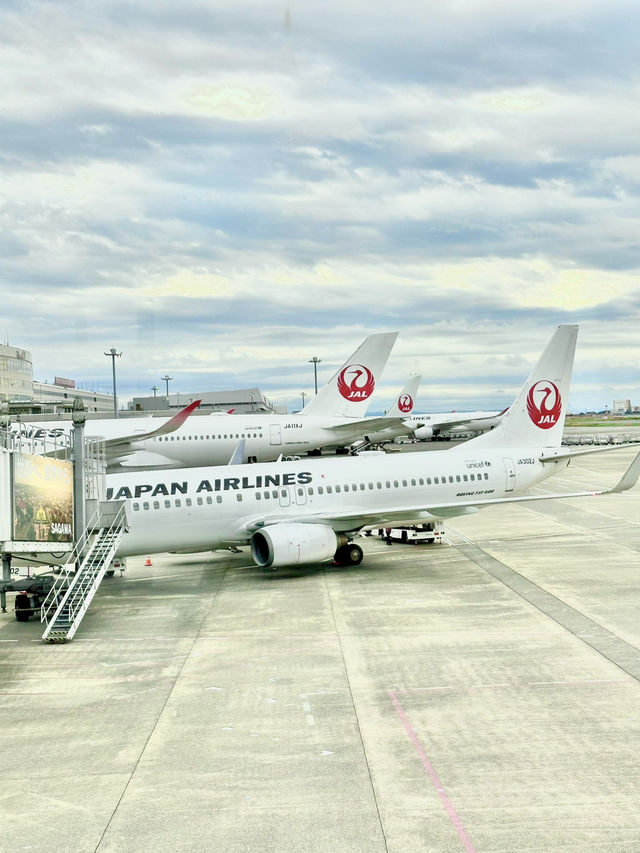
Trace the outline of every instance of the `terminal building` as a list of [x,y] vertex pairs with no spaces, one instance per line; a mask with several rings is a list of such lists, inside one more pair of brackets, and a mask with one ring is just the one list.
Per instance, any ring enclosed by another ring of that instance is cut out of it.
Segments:
[[153,412],[182,409],[195,400],[201,399],[199,410],[226,412],[232,410],[236,413],[286,413],[286,407],[275,407],[263,394],[258,387],[216,392],[208,391],[139,397],[134,397],[129,404],[129,409],[134,411]]
[[0,345],[0,401],[8,410],[9,414],[48,414],[71,411],[74,399],[79,396],[83,401],[86,413],[113,412],[113,396],[90,390],[77,388],[74,380],[56,377],[52,383],[41,383],[33,380],[32,354],[27,350],[6,345]]

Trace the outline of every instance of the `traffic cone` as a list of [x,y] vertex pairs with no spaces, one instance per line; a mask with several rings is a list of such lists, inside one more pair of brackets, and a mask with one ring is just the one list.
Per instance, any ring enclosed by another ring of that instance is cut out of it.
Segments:
[[150,556],[147,556],[146,560],[144,565],[148,567],[148,566],[152,566],[152,562]]

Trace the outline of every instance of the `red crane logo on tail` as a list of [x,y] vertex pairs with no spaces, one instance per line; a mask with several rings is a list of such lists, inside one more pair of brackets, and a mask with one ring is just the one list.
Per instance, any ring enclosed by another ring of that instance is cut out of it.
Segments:
[[401,412],[406,414],[411,412],[414,404],[411,395],[407,394],[402,394],[398,400],[398,407]]
[[529,416],[534,424],[541,429],[549,429],[557,424],[562,410],[562,400],[558,387],[552,382],[548,380],[542,380],[535,383],[530,389],[527,396],[527,409]]
[[358,401],[367,399],[373,392],[375,385],[375,380],[373,374],[367,367],[358,364],[354,364],[346,367],[339,373],[337,381],[338,389],[340,393],[346,400],[353,401]]

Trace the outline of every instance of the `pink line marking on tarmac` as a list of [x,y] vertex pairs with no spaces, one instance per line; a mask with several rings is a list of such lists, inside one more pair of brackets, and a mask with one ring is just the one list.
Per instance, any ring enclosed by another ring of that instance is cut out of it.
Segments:
[[435,769],[428,758],[407,716],[394,691],[389,690],[389,695],[397,713],[424,767],[427,772],[438,795],[467,853],[477,853],[468,835],[462,822],[449,798]]

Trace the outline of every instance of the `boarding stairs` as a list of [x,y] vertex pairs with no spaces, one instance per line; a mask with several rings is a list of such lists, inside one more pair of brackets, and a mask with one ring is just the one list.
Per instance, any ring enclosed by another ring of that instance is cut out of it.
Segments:
[[104,501],[96,511],[42,605],[40,621],[47,624],[41,639],[50,642],[63,642],[73,638],[100,584],[114,557],[127,525],[124,502],[112,503],[112,511],[106,515]]

